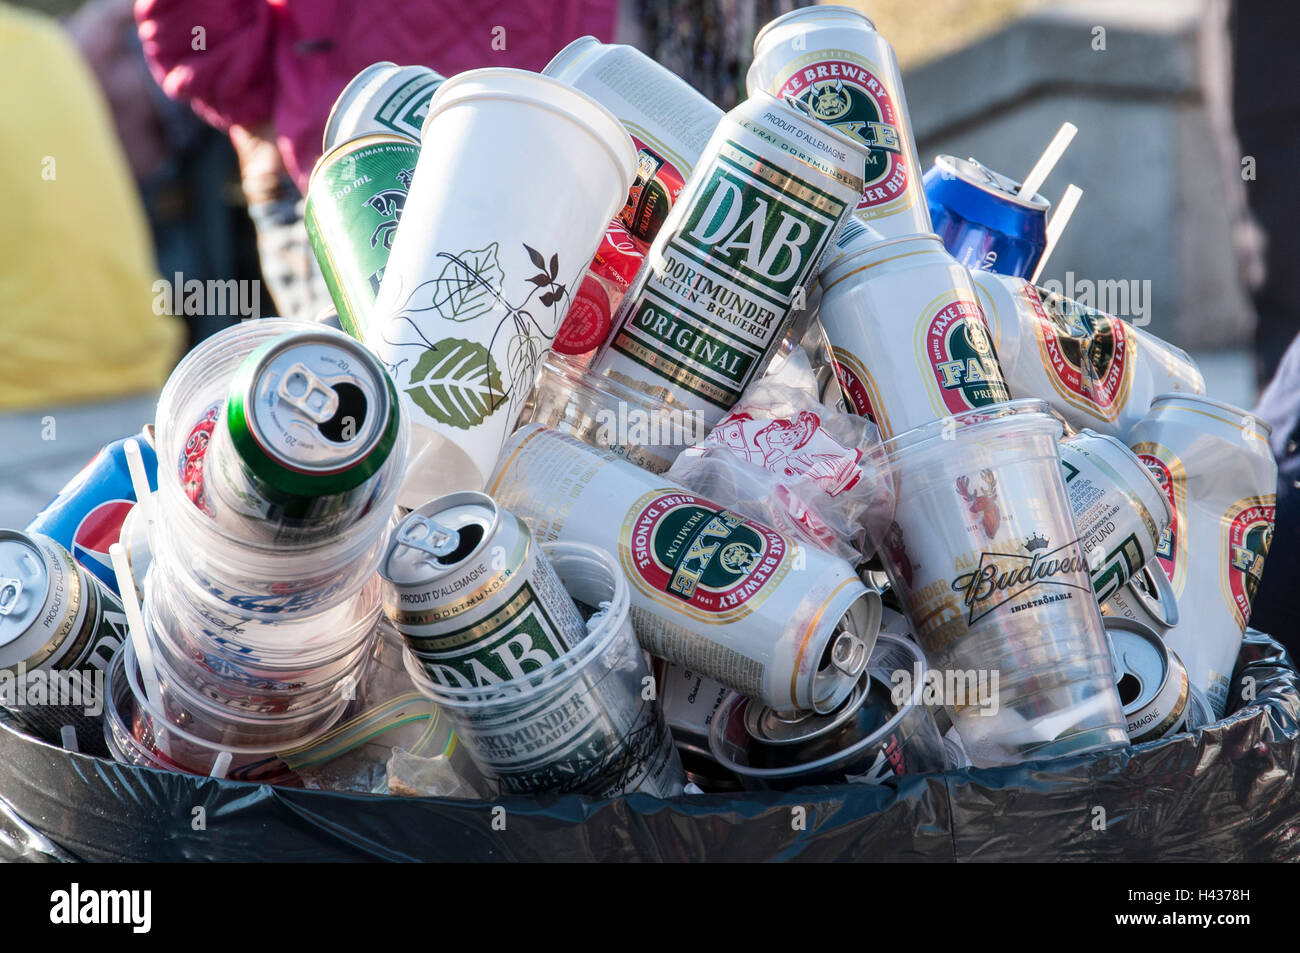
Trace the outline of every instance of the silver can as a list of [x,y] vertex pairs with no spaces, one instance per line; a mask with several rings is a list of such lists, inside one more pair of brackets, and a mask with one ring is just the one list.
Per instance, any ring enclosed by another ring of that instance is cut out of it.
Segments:
[[864,233],[820,275],[823,291],[819,319],[831,348],[840,388],[851,411],[874,420],[884,440],[940,418],[1010,400],[997,355],[977,302],[969,273],[950,256],[935,235],[914,235],[877,242]]
[[[758,93],[729,112],[718,126],[690,180],[658,234],[642,268],[614,318],[611,335],[592,360],[588,373],[597,378],[608,378],[662,398],[668,409],[698,413],[707,427],[717,423],[775,355],[792,316],[807,307],[807,288],[816,275],[819,261],[848,214],[860,189],[865,149],[766,93]],[[682,447],[664,445],[655,452],[671,463]]]
[[406,516],[394,532],[381,566],[384,611],[430,678],[448,687],[483,687],[523,677],[562,656],[586,636],[585,622],[525,524],[484,494],[466,491],[437,498]]
[[[1100,608],[1104,616],[1124,617],[1144,624],[1164,636],[1179,623],[1180,617],[1176,595],[1160,561],[1156,559],[1149,562],[1124,585],[1113,593]],[[1162,544],[1165,538],[1162,533]]]
[[1190,708],[1190,686],[1187,671],[1175,652],[1169,648],[1155,631],[1133,620],[1112,617],[1105,621],[1106,632],[1110,641],[1115,669],[1116,684],[1124,710],[1129,738],[1133,744],[1156,740],[1186,729]]
[[644,649],[783,710],[832,711],[852,689],[865,666],[879,627],[880,598],[861,582],[848,562],[797,542],[611,454],[534,424],[520,429],[506,445],[488,490],[500,503],[528,521],[537,539],[585,542],[617,553],[631,584],[632,619]]
[[1031,284],[1022,278],[977,270],[970,273],[1009,388],[1015,395],[1046,400],[1072,425],[1125,439],[1158,394],[1174,392],[1196,395],[1206,393],[1204,378],[1187,353],[1126,321]]
[[1105,602],[1136,573],[1155,557],[1156,549],[1172,518],[1172,509],[1159,484],[1145,466],[1121,441],[1086,429],[1059,444],[1060,457],[1071,508],[1099,604]]
[[646,248],[653,241],[703,153],[724,112],[679,77],[632,46],[602,43],[591,35],[574,40],[552,59],[541,72],[585,92],[611,111],[629,133],[638,151],[636,176],[626,204],[617,216],[632,236]]
[[1225,714],[1231,675],[1249,619],[1250,609],[1272,539],[1275,515],[1277,467],[1268,443],[1269,424],[1240,408],[1198,396],[1171,394],[1157,396],[1149,412],[1130,432],[1128,444],[1157,477],[1171,504],[1175,516],[1156,553],[1177,597],[1182,623],[1165,636],[1184,662],[1194,685],[1207,693],[1216,718]]
[[[715,717],[710,733],[710,747],[717,761],[740,778],[750,788],[788,788],[802,785],[853,782],[878,784],[891,777],[942,771],[946,768],[945,746],[933,718],[923,702],[925,662],[919,649],[905,639],[883,634],[877,642],[868,669],[839,708],[825,715],[776,710],[735,694],[729,695]],[[898,691],[897,671],[906,673],[908,690]]]
[[870,148],[858,214],[888,237],[932,231],[921,171],[900,72],[892,47],[862,12],[845,6],[815,6],[792,11],[768,23],[755,38],[753,62],[746,77],[749,95],[761,90],[802,103],[822,122]]
[[342,91],[331,110],[324,130],[322,155],[354,138],[374,133],[395,133],[419,142],[430,99],[446,78],[424,66],[400,66],[388,60],[370,65],[356,75]]

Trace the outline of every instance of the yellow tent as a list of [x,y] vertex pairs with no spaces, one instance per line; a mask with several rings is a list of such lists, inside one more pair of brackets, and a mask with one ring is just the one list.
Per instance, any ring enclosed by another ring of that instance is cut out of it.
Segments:
[[56,21],[0,3],[0,89],[7,90],[0,114],[0,408],[44,407],[159,388],[173,365],[185,330],[176,318],[154,314],[154,252],[144,214],[104,100],[92,74]]

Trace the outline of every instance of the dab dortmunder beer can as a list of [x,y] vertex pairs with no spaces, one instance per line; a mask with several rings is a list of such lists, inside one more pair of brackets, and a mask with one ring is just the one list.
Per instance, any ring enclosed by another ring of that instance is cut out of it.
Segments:
[[1207,389],[1200,371],[1185,352],[1119,318],[1038,287],[1021,278],[975,270],[970,274],[1008,386],[1015,395],[1045,400],[1072,425],[1123,439],[1145,414],[1156,394],[1178,392],[1203,395]]
[[446,78],[425,66],[400,66],[388,60],[371,65],[357,74],[341,92],[328,117],[323,136],[323,153],[327,153],[336,147],[354,138],[373,133],[394,133],[419,143],[423,124],[432,96]]
[[1119,440],[1086,429],[1059,443],[1060,459],[1071,509],[1087,561],[1098,603],[1105,603],[1155,556],[1159,541],[1172,520],[1172,508],[1160,485],[1143,463]]
[[807,547],[615,456],[538,425],[528,425],[517,431],[504,448],[488,490],[498,502],[529,522],[536,539],[588,543],[616,553],[631,584],[631,617],[642,646],[651,653],[782,710],[832,711],[852,689],[866,665],[879,628],[880,597],[859,580],[850,564],[821,550]]
[[888,237],[932,231],[907,105],[895,53],[866,16],[853,8],[837,6],[815,6],[789,12],[766,25],[755,38],[754,59],[746,78],[749,95],[761,90],[805,104],[820,121],[870,148],[857,213]]
[[562,656],[586,635],[586,624],[525,524],[481,493],[466,491],[443,496],[409,513],[396,528],[381,566],[384,611],[428,676],[439,684],[459,688],[483,687],[521,678]]
[[237,369],[207,449],[203,472],[205,499],[216,519],[254,539],[298,543],[330,537],[366,514],[381,493],[388,462],[398,438],[402,417],[392,381],[373,355],[359,343],[334,330],[292,332],[273,339],[253,351]]
[[307,232],[343,330],[361,339],[378,293],[421,149],[418,144],[404,136],[375,134],[353,139],[324,154],[311,172],[304,215]]
[[[806,288],[817,273],[817,264],[850,211],[861,185],[865,148],[808,118],[801,111],[760,92],[730,111],[718,126],[695,171],[652,246],[644,266],[613,320],[611,336],[593,359],[589,372],[663,398],[668,407],[701,415],[704,427],[715,425],[738,400],[746,385],[761,373],[777,349],[793,312],[806,308]],[[670,463],[681,448],[664,446],[654,451]]]
[[636,175],[626,204],[617,216],[633,237],[645,248],[654,240],[723,115],[722,110],[676,75],[632,46],[602,43],[593,36],[585,36],[571,42],[549,62],[542,72],[587,94],[609,110],[629,133],[638,152]]
[[874,233],[867,229],[849,248],[840,247],[837,259],[821,276],[823,291],[819,318],[829,344],[841,390],[850,411],[874,420],[884,440],[944,417],[1009,400],[998,357],[976,299],[969,273],[945,251],[936,235],[916,235],[873,242]]
[[1175,516],[1156,553],[1178,599],[1180,623],[1163,636],[1186,665],[1193,686],[1207,693],[1216,719],[1225,713],[1231,677],[1274,530],[1277,468],[1268,443],[1269,424],[1241,409],[1203,397],[1172,394],[1158,396],[1129,437],[1129,446],[1148,465],[1168,497]]

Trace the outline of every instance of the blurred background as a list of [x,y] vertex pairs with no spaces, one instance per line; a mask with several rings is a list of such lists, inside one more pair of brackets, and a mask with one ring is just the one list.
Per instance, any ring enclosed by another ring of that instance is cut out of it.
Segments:
[[[1290,48],[1298,5],[1253,0],[854,0],[896,49],[923,167],[941,152],[971,158],[1021,179],[1064,120],[1077,124],[1080,133],[1041,191],[1055,203],[1073,182],[1084,197],[1042,278],[1075,288],[1109,282],[1129,295],[1125,317],[1189,351],[1204,371],[1212,397],[1251,408],[1300,325],[1289,216],[1296,209],[1300,88]],[[288,103],[303,111],[302,90],[284,79],[286,57],[310,78],[317,57],[337,56],[349,22],[374,18],[364,0],[277,0],[214,0],[0,0],[0,61],[11,100],[26,102],[49,83],[5,53],[43,39],[37,64],[59,78],[84,68],[112,132],[65,149],[98,156],[130,185],[129,210],[64,216],[69,233],[101,231],[115,255],[132,220],[143,222],[148,278],[257,282],[261,316],[278,313],[249,209],[294,201],[314,158],[274,125]],[[186,348],[241,316],[192,308],[174,318],[132,297],[134,312],[96,318],[93,306],[108,295],[93,271],[66,255],[60,272],[84,277],[77,289],[54,277],[41,280],[65,293],[52,314],[19,321],[15,307],[34,304],[12,290],[23,275],[1,275],[0,341],[24,367],[39,362],[25,391],[0,395],[0,440],[0,525],[22,525],[103,444],[151,419],[156,387]],[[442,28],[459,36],[438,38],[447,52],[424,63],[446,74],[480,64],[540,68],[564,42],[584,32],[638,45],[726,108],[740,99],[754,35],[768,19],[804,3],[797,0],[567,0],[559,17],[544,0],[456,5],[467,13]],[[64,374],[56,369],[68,346],[19,347],[57,324],[88,340],[90,353],[138,342],[140,373]],[[209,78],[176,48],[198,24],[223,18],[234,24],[207,37],[207,48],[227,64]],[[36,100],[27,113],[40,130],[63,123],[94,127],[93,108],[74,113]],[[319,31],[277,46],[286,11]],[[4,151],[34,136],[11,121],[0,125]],[[511,23],[507,50],[493,49],[487,23]],[[10,227],[9,244],[22,252],[33,242]],[[127,266],[115,260],[102,281],[119,280]],[[400,50],[361,58],[407,62]],[[45,385],[66,379],[87,382],[80,390]],[[405,0],[403,10],[417,12],[425,0]]]

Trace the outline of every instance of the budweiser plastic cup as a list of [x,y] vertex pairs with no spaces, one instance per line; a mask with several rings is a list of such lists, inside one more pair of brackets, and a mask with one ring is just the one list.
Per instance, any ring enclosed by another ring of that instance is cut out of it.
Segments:
[[1089,565],[1097,601],[1103,604],[1155,557],[1157,547],[1172,518],[1172,507],[1156,480],[1140,459],[1118,440],[1087,429],[1060,443],[1061,464],[1072,512]]
[[[444,83],[435,94],[424,129],[424,143],[378,297],[363,339],[390,370],[412,418],[413,455],[399,502],[412,507],[453,489],[481,489],[533,386],[540,363],[616,210],[625,199],[636,160],[630,139],[612,115],[588,96],[550,78],[513,69],[485,69],[462,73]],[[527,143],[527,161],[522,163],[518,144]]]
[[[718,126],[695,171],[649,251],[647,261],[614,318],[612,334],[590,364],[590,374],[634,387],[662,399],[665,409],[700,413],[709,427],[722,418],[777,351],[792,315],[807,308],[807,287],[817,275],[817,264],[849,213],[860,190],[865,148],[819,124],[796,108],[760,92],[730,111]],[[665,446],[651,450],[669,465],[683,446]]]
[[976,766],[1005,764],[1128,744],[1122,708],[1114,683],[1110,653],[1093,591],[1088,561],[1074,524],[1059,461],[1060,424],[1040,401],[1021,399],[924,425],[886,442],[880,450],[900,491],[892,523],[872,519],[869,530],[929,662],[948,681],[990,686],[989,698],[945,695],[945,705]]
[[820,274],[823,290],[819,318],[831,348],[839,384],[850,411],[873,419],[885,439],[941,418],[1008,400],[1008,395],[997,356],[978,306],[969,273],[946,252],[935,235],[915,235],[875,242],[869,229],[849,249],[839,248],[833,263]]
[[445,80],[443,76],[424,66],[400,66],[387,60],[370,65],[357,74],[342,91],[330,112],[323,135],[323,153],[327,153],[337,146],[359,136],[375,133],[394,133],[419,142],[432,95]]
[[1202,397],[1172,394],[1156,397],[1149,412],[1129,434],[1129,445],[1154,473],[1174,509],[1174,520],[1156,553],[1178,599],[1180,623],[1164,635],[1186,666],[1193,685],[1207,693],[1216,718],[1225,713],[1232,674],[1273,534],[1277,469],[1268,442],[1269,425],[1244,410]]
[[865,668],[879,627],[880,595],[863,585],[848,562],[795,541],[613,455],[535,424],[521,428],[507,445],[488,490],[500,505],[528,521],[536,539],[585,542],[616,553],[631,584],[632,620],[645,650],[779,709],[830,711],[850,692]]
[[933,231],[899,68],[892,48],[863,13],[849,7],[818,6],[792,11],[770,22],[755,38],[754,60],[746,78],[749,95],[761,90],[802,101],[821,122],[859,141],[870,149],[858,213],[888,237]]
[[636,177],[619,217],[634,238],[646,249],[655,237],[723,115],[720,109],[679,77],[632,46],[602,43],[590,35],[575,40],[558,53],[542,72],[584,92],[602,104],[624,125],[638,151]]
[[1145,413],[1157,394],[1175,392],[1204,395],[1206,388],[1202,375],[1187,353],[1121,319],[1036,287],[1022,278],[975,270],[971,276],[1010,391],[1018,396],[1046,399],[1071,425],[1124,439]]

